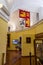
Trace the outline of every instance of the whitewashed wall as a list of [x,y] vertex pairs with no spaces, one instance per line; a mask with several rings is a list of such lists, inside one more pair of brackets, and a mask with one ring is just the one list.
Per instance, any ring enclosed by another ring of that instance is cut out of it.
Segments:
[[[39,13],[34,12],[30,12],[30,26],[32,26],[38,22],[39,20]],[[37,14],[38,14],[38,15],[37,16]]]
[[43,19],[43,7],[40,7],[38,11],[39,13],[39,20]]

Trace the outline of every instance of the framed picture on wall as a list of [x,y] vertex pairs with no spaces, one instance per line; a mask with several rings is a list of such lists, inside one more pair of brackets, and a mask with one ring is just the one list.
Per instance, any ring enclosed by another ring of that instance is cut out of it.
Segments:
[[31,37],[26,37],[26,43],[31,43]]

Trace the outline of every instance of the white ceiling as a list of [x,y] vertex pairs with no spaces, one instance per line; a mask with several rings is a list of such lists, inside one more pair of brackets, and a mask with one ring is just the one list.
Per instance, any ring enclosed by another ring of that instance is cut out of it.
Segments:
[[7,3],[8,7],[9,7],[11,12],[12,12],[19,8],[19,9],[23,9],[27,10],[34,11],[38,8],[41,7],[43,7],[43,0],[5,0]]
[[5,0],[7,4],[7,5],[11,12],[14,12],[17,8],[18,10],[19,5],[21,1],[19,0]]
[[5,0],[9,8],[12,8],[14,3],[14,0]]
[[[17,20],[18,23],[18,20],[19,19],[15,19],[19,17],[17,17],[18,11],[16,14],[15,10],[22,9],[29,11],[36,12],[38,12],[38,9],[42,7],[43,7],[43,0],[0,0],[0,3],[5,4],[3,5],[7,5],[6,6],[10,12],[11,13],[10,17],[11,15],[10,19],[9,24],[13,29],[11,30],[16,30],[17,27],[17,29],[21,27],[17,26],[18,25],[20,24],[15,22],[17,21],[15,20]],[[43,9],[42,11],[41,15],[43,13]],[[15,15],[14,13],[15,11]],[[13,15],[14,15],[14,16],[13,17]],[[41,16],[40,17],[41,19]],[[42,15],[42,17],[43,17],[43,16]],[[33,20],[34,20],[34,19],[33,18]]]

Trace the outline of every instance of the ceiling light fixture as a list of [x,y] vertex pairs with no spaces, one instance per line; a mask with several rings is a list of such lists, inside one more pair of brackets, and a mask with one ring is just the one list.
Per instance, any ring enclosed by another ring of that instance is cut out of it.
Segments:
[[4,7],[3,6],[3,4],[0,4],[0,8]]

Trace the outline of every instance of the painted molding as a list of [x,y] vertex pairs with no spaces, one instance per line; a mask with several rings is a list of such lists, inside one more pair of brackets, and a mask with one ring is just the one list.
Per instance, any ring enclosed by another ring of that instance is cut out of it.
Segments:
[[3,9],[3,13],[4,11],[7,16],[11,15],[10,14],[8,10],[4,5],[1,9],[2,11]]
[[0,12],[0,17],[7,21],[9,21],[9,16],[7,16],[1,9]]
[[8,23],[10,14],[9,12],[5,7],[4,5],[0,10],[0,17],[7,21]]

